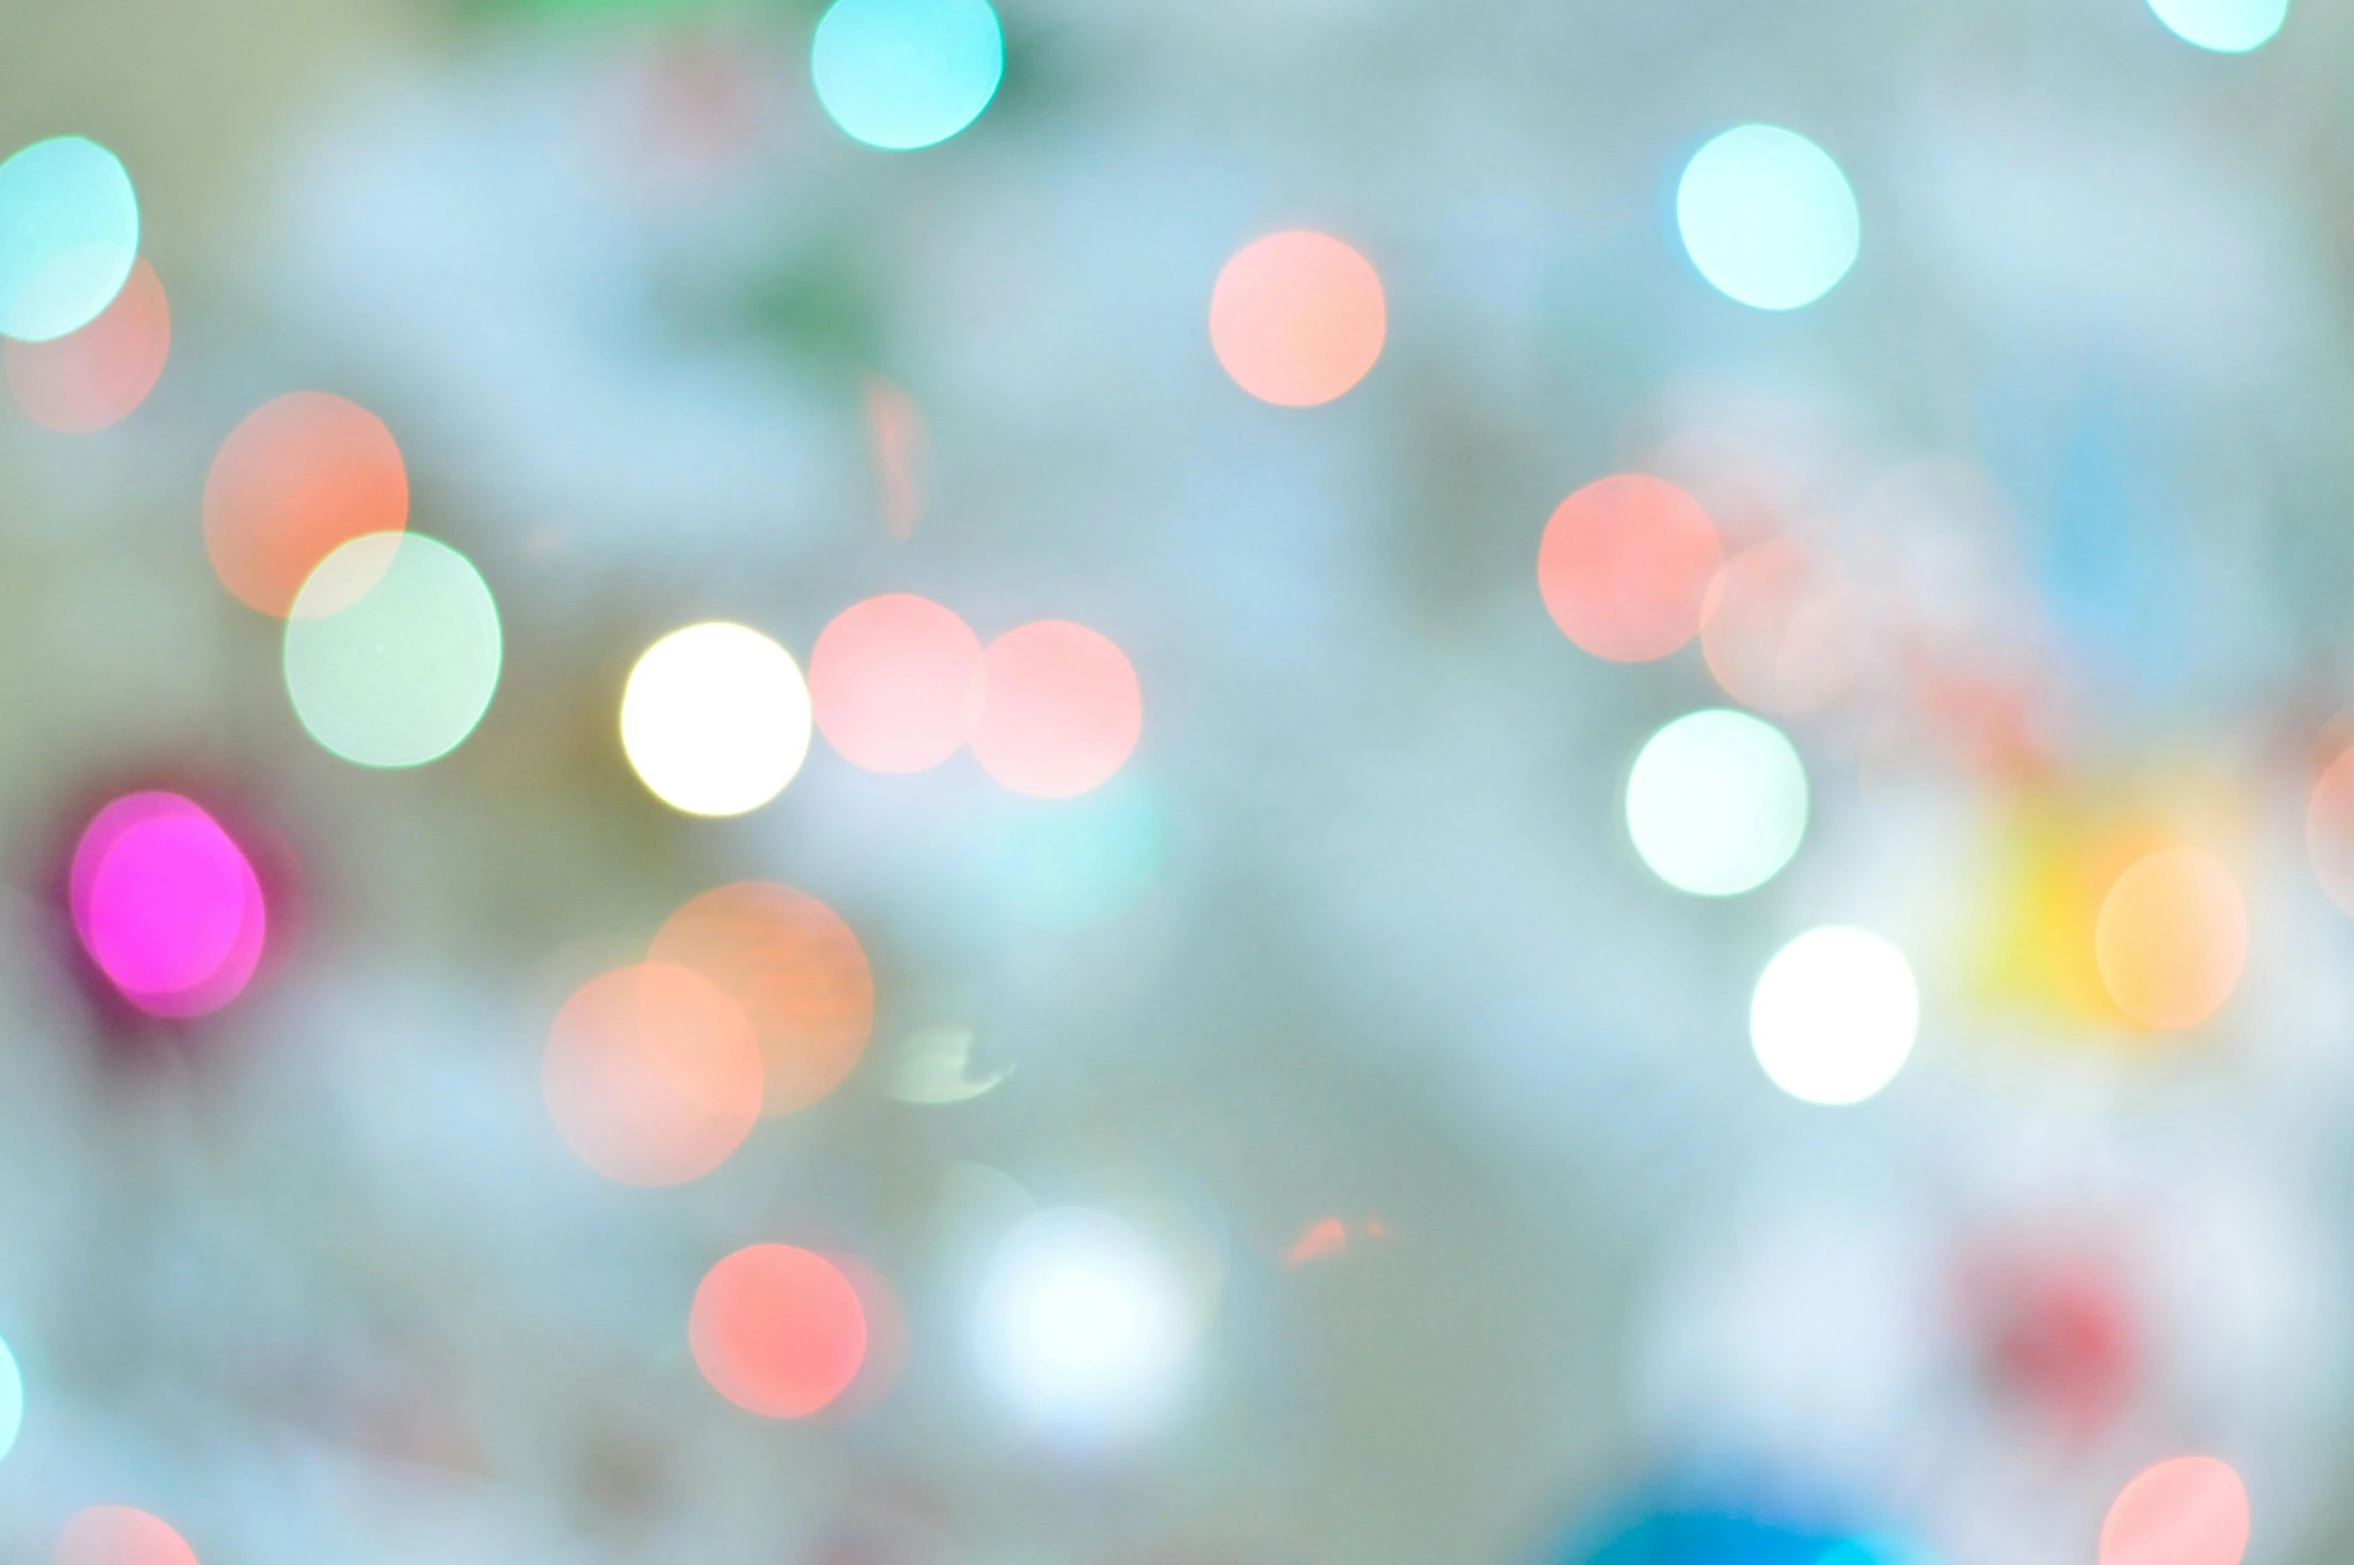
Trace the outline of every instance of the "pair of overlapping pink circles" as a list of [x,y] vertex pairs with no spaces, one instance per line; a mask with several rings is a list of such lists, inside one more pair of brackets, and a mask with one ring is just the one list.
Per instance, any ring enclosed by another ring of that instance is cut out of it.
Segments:
[[214,1011],[236,997],[250,981],[266,944],[267,916],[260,881],[247,854],[218,821],[191,800],[169,792],[143,792],[114,800],[95,816],[78,843],[69,872],[69,906],[76,933],[93,962],[130,1003],[151,1015],[182,1019]]
[[814,721],[834,749],[858,767],[885,773],[914,773],[942,763],[968,744],[983,770],[1015,792],[1045,798],[1071,797],[1092,790],[1115,774],[1138,742],[1142,725],[1141,691],[1133,666],[1117,645],[1096,631],[1068,621],[1048,620],[1021,625],[984,646],[960,616],[936,602],[911,594],[887,594],[857,603],[830,622],[811,652],[808,677]]

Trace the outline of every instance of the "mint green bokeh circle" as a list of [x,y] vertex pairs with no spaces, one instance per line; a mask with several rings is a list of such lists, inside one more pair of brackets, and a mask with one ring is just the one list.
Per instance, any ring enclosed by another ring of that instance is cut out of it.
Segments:
[[815,92],[829,116],[855,140],[886,150],[912,150],[942,142],[967,127],[991,101],[1003,76],[1003,31],[988,0],[835,0],[820,20],[812,41],[811,63]]
[[504,649],[496,605],[484,580],[465,556],[436,540],[412,533],[385,533],[349,540],[320,563],[297,596],[285,628],[284,667],[289,695],[300,722],[319,744],[342,758],[371,767],[406,767],[428,763],[453,749],[472,731],[493,698]]
[[32,143],[0,163],[0,334],[25,341],[47,341],[69,334],[95,319],[119,293],[137,258],[140,228],[136,195],[122,164],[109,150],[81,136],[65,136]]
[[1708,708],[1668,723],[1643,746],[1630,772],[1626,793],[1626,819],[1631,840],[1646,865],[1668,885],[1697,896],[1738,896],[1768,881],[1791,860],[1804,839],[1809,807],[1807,779],[1797,750],[1777,728],[1744,712]]
[[2245,53],[2267,43],[2280,29],[2287,16],[2290,0],[2150,0],[2151,9],[2170,31],[2186,41],[2212,52]]
[[1811,140],[1779,126],[1748,124],[1729,129],[1708,142],[1690,159],[1679,181],[1676,199],[1677,229],[1695,266],[1712,286],[1737,301],[1764,310],[1788,310],[1809,304],[1833,288],[1852,267],[1860,249],[1860,217],[1852,188],[1836,162]]
[[5,1458],[14,1447],[22,1427],[24,1408],[24,1387],[17,1361],[5,1342],[0,1342],[0,1458]]

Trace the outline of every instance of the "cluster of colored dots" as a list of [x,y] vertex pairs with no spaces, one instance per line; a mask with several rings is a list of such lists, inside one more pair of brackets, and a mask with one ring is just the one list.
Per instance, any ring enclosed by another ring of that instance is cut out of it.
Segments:
[[[802,666],[771,636],[735,622],[690,624],[647,647],[620,693],[621,752],[652,794],[691,816],[738,816],[775,800],[803,767],[814,731],[851,765],[883,775],[923,772],[968,749],[981,770],[1018,795],[1068,800],[1109,783],[1138,746],[1144,714],[1135,668],[1111,639],[1064,619],[1019,624],[986,644],[946,606],[896,592],[851,605],[825,627]],[[500,612],[484,577],[456,547],[409,530],[407,469],[390,428],[363,407],[321,391],[297,391],[263,404],[225,437],[203,490],[202,542],[224,590],[282,625],[282,672],[291,713],[322,750],[365,768],[420,767],[464,744],[492,705],[504,661]],[[541,1064],[546,1108],[561,1139],[588,1169],[625,1186],[671,1187],[709,1175],[768,1118],[823,1101],[857,1065],[874,1027],[874,979],[860,940],[830,907],[793,887],[744,881],[696,896],[661,926],[640,960],[582,983],[553,1018]],[[170,353],[171,310],[141,246],[139,203],[121,161],[92,141],[67,135],[28,146],[0,164],[0,360],[17,407],[44,429],[86,435],[126,419],[158,384]],[[1826,698],[1781,652],[1782,604],[1805,559],[1778,541],[1729,555],[1701,503],[1663,478],[1624,472],[1570,494],[1545,525],[1536,568],[1543,607],[1574,645],[1609,662],[1651,662],[1699,640],[1711,674],[1738,705],[1779,713],[1810,711]],[[1177,1396],[1200,1310],[1165,1257],[1110,1213],[1067,1207],[1034,1214],[1003,1245],[980,1301],[977,1348],[990,1377],[1035,1421],[1107,1429]],[[113,799],[81,831],[66,878],[72,930],[97,974],[141,1014],[179,1020],[216,1012],[248,988],[268,946],[270,918],[251,847],[191,797],[148,790]],[[1667,723],[1633,757],[1623,799],[1629,844],[1660,882],[1698,898],[1742,897],[1771,883],[1801,852],[1809,822],[1808,772],[1788,735],[1752,712],[1710,706]],[[839,1405],[887,1358],[895,1306],[884,1284],[852,1259],[766,1242],[729,1253],[705,1273],[686,1314],[692,1361],[719,1396],[761,1417],[799,1419]],[[1684,163],[1674,191],[1675,231],[1697,276],[1733,302],[1776,313],[1814,305],[1848,277],[1862,253],[1862,212],[1846,173],[1820,144],[1779,125],[1742,124],[1707,139]],[[1350,393],[1380,362],[1390,322],[1381,276],[1363,253],[1333,236],[1291,229],[1246,244],[1211,287],[1207,333],[1216,362],[1247,395],[1282,408],[1320,407]],[[823,111],[854,141],[893,152],[937,146],[974,124],[1000,91],[1006,40],[988,0],[833,0],[811,37],[811,80]],[[1752,990],[1748,1035],[1767,1079],[1809,1104],[1856,1104],[1887,1087],[1912,1054],[1923,1006],[1911,963],[1886,937],[1831,924],[1797,934],[1766,962]],[[2090,935],[2094,965],[2121,1014],[2149,1030],[2196,1028],[2228,1001],[2246,960],[2248,913],[2228,866],[2205,848],[2172,844],[2141,854],[2108,885]],[[2238,1565],[2250,1532],[2249,1498],[2229,1465],[2197,1455],[2150,1466],[2121,1490],[2099,1534],[2099,1565]],[[148,1512],[107,1504],[76,1512],[58,1533],[57,1565],[196,1565],[179,1532]],[[2280,31],[2288,0],[2149,0],[2164,26],[2203,50],[2245,53]],[[2322,774],[2307,811],[2313,867],[2331,896],[2354,912],[2353,752]],[[0,1456],[15,1443],[25,1403],[16,1360],[0,1347]]]
[[1132,665],[1118,646],[1096,631],[1068,621],[1037,621],[1006,631],[986,647],[954,611],[912,594],[887,594],[852,605],[827,625],[812,649],[807,677],[784,647],[757,630],[724,621],[690,626],[659,639],[641,656],[626,682],[620,721],[623,748],[639,777],[657,797],[685,813],[704,816],[742,815],[773,800],[802,768],[814,726],[843,758],[868,771],[905,774],[936,767],[967,746],[985,772],[1018,794],[1067,799],[1102,786],[1123,766],[1142,735],[1143,697]]
[[671,1186],[703,1176],[733,1154],[763,1115],[789,1114],[821,1100],[845,1079],[865,1048],[874,1022],[872,974],[859,939],[831,908],[803,892],[766,882],[742,882],[705,893],[682,906],[652,939],[645,962],[608,972],[577,989],[553,1022],[544,1058],[543,1084],[550,1113],[568,1146],[590,1167],[623,1184]]
[[[1829,696],[1787,653],[1793,578],[1807,569],[1798,552],[1777,538],[1727,556],[1712,517],[1691,494],[1649,473],[1621,473],[1592,482],[1565,499],[1544,526],[1536,560],[1539,596],[1557,626],[1581,650],[1609,662],[1652,662],[1700,640],[1711,672],[1734,700],[1771,711],[1810,711]],[[1624,798],[1626,833],[1640,861],[1668,886],[1701,897],[1741,896],[1770,882],[1799,852],[1808,825],[1809,781],[1796,747],[1778,727],[1746,711],[1707,708],[1669,722],[1641,746],[1627,775]],[[1758,980],[1749,1016],[1752,1047],[1769,1080],[1798,1099],[1821,1104],[1855,1103],[1885,1088],[1908,1059],[1920,1021],[1920,999],[1909,962],[1894,944],[1868,931],[1832,926],[1801,934],[1773,957]],[[2153,1032],[2191,1029],[2216,1013],[2238,985],[2248,946],[2247,910],[2231,871],[2210,850],[2172,842],[2150,848],[2115,873],[2082,933],[2093,968],[2122,1019]],[[2346,907],[2354,902],[2354,757],[2327,770],[2314,791],[2307,827],[2316,872]],[[1763,635],[1762,655],[1743,645]]]

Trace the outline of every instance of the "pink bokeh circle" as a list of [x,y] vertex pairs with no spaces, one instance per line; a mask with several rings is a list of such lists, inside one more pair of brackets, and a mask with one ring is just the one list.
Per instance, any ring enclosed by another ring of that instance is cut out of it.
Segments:
[[152,1015],[184,1019],[216,1010],[236,997],[249,983],[263,950],[268,920],[260,884],[248,855],[214,818],[187,798],[166,792],[145,792],[116,799],[97,814],[82,834],[70,867],[69,900],[75,931],[92,961],[131,1004]]

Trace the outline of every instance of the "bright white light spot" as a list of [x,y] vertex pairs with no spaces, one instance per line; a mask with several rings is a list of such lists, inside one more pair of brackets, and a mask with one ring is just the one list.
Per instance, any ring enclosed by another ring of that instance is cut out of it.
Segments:
[[1181,1280],[1171,1266],[1116,1217],[1088,1208],[1059,1208],[1038,1213],[1017,1226],[1000,1246],[980,1301],[978,1328],[980,1358],[988,1378],[1022,1415],[1066,1436],[1099,1439],[1134,1432],[1165,1411],[1180,1383],[1194,1329]]
[[1663,727],[1640,751],[1629,776],[1626,807],[1629,833],[1642,860],[1669,886],[1702,896],[1730,896],[1760,886],[1787,864],[1801,843],[1808,819],[1808,789],[1804,769],[1793,746],[1776,727],[1744,713],[1715,709],[1693,713]]
[[1813,930],[1788,943],[1769,963],[1754,990],[1750,1021],[1753,1048],[1763,1070],[1776,1085],[1800,1100],[1825,1105],[1853,1104],[1873,1096],[1891,1081],[1908,1058],[1917,1032],[1919,1009],[1917,985],[1903,952],[1882,937],[1851,927],[1833,926]]
[[2245,53],[2269,41],[2285,22],[2290,0],[2150,0],[2151,9],[2166,27],[2189,43],[2216,52]]
[[1686,167],[1678,185],[1676,208],[1679,232],[1696,267],[1711,284],[1734,300],[1760,309],[1785,310],[1809,304],[1837,284],[1854,263],[1860,246],[1860,219],[1852,189],[1836,162],[1811,140],[1780,127],[1750,123],[1724,132],[1703,146]]
[[621,709],[621,738],[630,763],[651,791],[678,810],[702,816],[736,816],[765,804],[784,788],[801,767],[810,742],[811,708],[806,682],[790,655],[766,636],[738,624],[715,622],[691,626],[664,637],[642,655],[627,681]]

